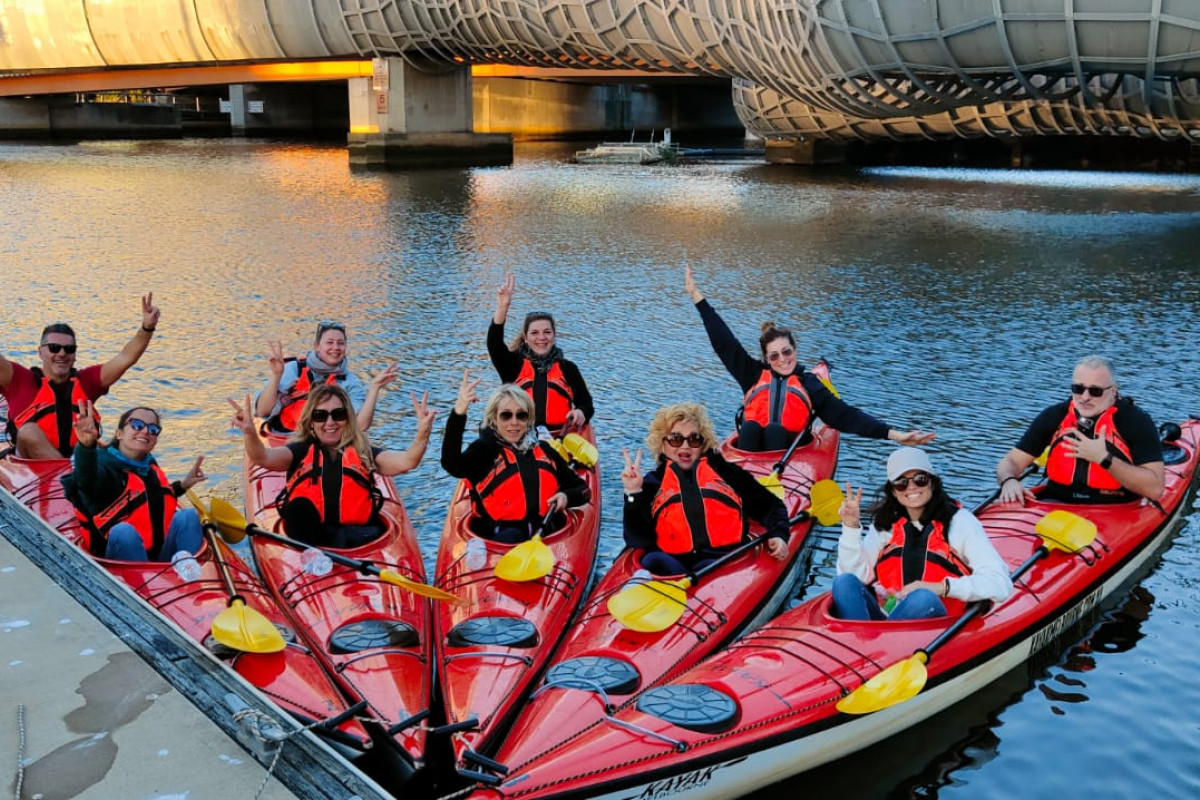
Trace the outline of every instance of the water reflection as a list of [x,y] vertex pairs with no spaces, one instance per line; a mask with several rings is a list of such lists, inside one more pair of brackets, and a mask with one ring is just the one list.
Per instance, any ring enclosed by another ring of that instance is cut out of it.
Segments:
[[[316,320],[337,317],[348,324],[351,367],[361,375],[399,360],[402,380],[381,400],[374,437],[383,445],[406,447],[415,430],[407,390],[428,390],[445,417],[464,366],[490,373],[483,340],[505,270],[519,274],[513,317],[538,308],[555,312],[565,353],[579,364],[596,399],[599,443],[605,474],[602,564],[620,548],[620,511],[613,464],[622,446],[639,446],[655,408],[683,398],[704,400],[723,429],[731,428],[738,392],[712,351],[683,289],[682,260],[689,257],[704,291],[745,344],[753,347],[760,322],[771,319],[796,329],[805,363],[827,356],[843,397],[900,428],[924,427],[940,434],[932,450],[956,496],[969,506],[993,490],[992,468],[1038,410],[1065,396],[1072,364],[1091,350],[1112,355],[1122,387],[1160,421],[1199,411],[1200,269],[1194,254],[1200,220],[1196,178],[956,170],[807,172],[745,164],[589,169],[563,163],[573,146],[519,146],[513,168],[392,174],[350,172],[343,148],[228,140],[0,147],[5,353],[31,364],[42,325],[62,318],[76,325],[84,365],[111,357],[138,327],[138,296],[153,288],[163,322],[146,356],[101,404],[109,417],[137,402],[162,407],[171,434],[161,456],[167,474],[184,474],[196,454],[206,452],[207,490],[237,503],[242,499],[240,440],[228,430],[226,397],[257,390],[266,378],[266,342],[280,338],[292,354],[308,349]],[[1173,796],[1200,771],[1187,710],[1200,704],[1189,666],[1200,643],[1196,517],[1146,585],[1154,608],[1128,652],[1091,651],[1094,671],[1061,670],[1038,684],[1106,702],[1051,703],[1023,673],[898,742],[886,742],[820,781],[859,780],[851,796],[948,796],[965,788],[971,799],[1029,794],[1079,795],[1071,780],[1115,797],[1175,779]],[[441,421],[425,465],[398,481],[431,563],[453,483],[437,467]],[[868,485],[881,482],[887,444],[845,437],[838,476]],[[1088,743],[1088,750],[1046,775],[1046,741]],[[806,592],[827,587],[834,559],[828,541],[816,555]],[[1129,753],[1131,729],[1161,749]],[[1123,780],[1096,787],[1119,759]],[[807,776],[785,791],[814,788]]]

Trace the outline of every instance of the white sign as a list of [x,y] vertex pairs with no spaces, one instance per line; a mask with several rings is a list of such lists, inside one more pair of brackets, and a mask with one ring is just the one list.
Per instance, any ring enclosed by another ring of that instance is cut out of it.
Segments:
[[220,113],[231,113],[232,109],[232,105],[230,100],[224,99],[219,99],[219,109]]
[[264,113],[264,102],[260,100],[256,101],[252,100],[247,102],[247,112],[253,114],[260,114]]

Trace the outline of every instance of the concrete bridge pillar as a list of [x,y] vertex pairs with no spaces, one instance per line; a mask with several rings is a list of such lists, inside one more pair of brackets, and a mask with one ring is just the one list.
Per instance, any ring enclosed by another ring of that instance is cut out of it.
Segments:
[[500,133],[476,134],[473,129],[473,100],[470,66],[462,65],[448,69],[439,65],[422,70],[399,58],[375,59],[372,78],[354,78],[349,81],[350,127],[348,142],[350,164],[360,166],[405,169],[442,167],[510,165],[513,159],[512,136]]

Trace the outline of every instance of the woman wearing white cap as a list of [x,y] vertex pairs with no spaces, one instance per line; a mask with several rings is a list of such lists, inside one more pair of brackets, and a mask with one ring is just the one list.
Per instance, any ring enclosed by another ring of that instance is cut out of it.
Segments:
[[861,488],[855,491],[847,484],[847,497],[840,510],[843,526],[838,548],[838,575],[832,587],[834,616],[845,619],[868,620],[899,620],[923,618],[960,613],[966,603],[982,600],[1002,601],[1010,595],[1013,587],[1005,566],[977,518],[947,494],[925,451],[905,446],[893,452],[887,461],[887,480],[872,511],[872,525],[864,532],[860,522]]

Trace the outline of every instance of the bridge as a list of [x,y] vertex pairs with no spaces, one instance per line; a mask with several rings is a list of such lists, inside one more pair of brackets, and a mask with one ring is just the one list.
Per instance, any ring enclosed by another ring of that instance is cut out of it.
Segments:
[[351,91],[351,128],[411,135],[426,132],[411,113],[397,124],[395,112],[414,109],[414,91],[432,108],[433,130],[462,130],[461,102],[470,64],[504,64],[540,70],[616,70],[732,78],[734,107],[749,132],[775,140],[856,140],[1099,135],[1195,142],[1200,136],[1200,3],[1195,0],[197,0],[173,3],[160,0],[0,0],[0,95],[6,82],[43,74],[314,61],[375,59],[376,74]]

